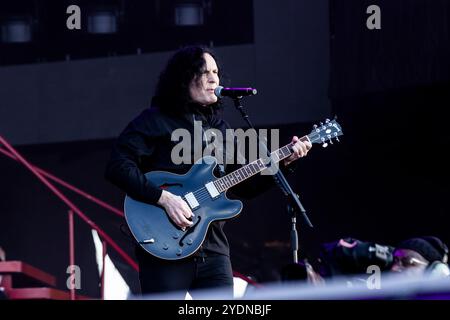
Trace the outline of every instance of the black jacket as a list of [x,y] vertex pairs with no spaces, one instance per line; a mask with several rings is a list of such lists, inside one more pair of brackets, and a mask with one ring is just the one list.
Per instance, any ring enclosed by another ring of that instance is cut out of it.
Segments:
[[[155,170],[159,170],[182,174],[187,172],[192,165],[188,164],[174,164],[171,158],[172,148],[179,142],[170,140],[174,129],[185,128],[194,136],[194,120],[201,121],[204,130],[211,128],[219,129],[226,138],[226,129],[230,127],[224,120],[217,116],[208,108],[199,106],[182,115],[168,115],[160,112],[158,108],[145,109],[140,115],[130,122],[118,138],[111,153],[111,158],[107,165],[105,176],[108,180],[120,188],[129,196],[139,201],[154,204],[158,201],[162,191],[145,178],[144,173]],[[275,183],[272,176],[263,176],[259,174],[230,189],[229,192],[241,198],[251,198],[268,189]],[[202,250],[222,254],[229,255],[229,245],[223,230],[224,221],[211,223],[210,229],[202,246]],[[222,174],[232,172],[241,166],[235,164],[225,166]],[[203,134],[201,139],[203,148],[207,145]],[[194,151],[192,147],[191,163],[195,163]],[[220,172],[215,173],[219,176]]]

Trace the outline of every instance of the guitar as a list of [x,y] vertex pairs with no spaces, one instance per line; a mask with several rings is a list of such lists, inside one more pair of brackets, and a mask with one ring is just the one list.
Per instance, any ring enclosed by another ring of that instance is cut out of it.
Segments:
[[[176,260],[188,257],[193,254],[199,249],[205,238],[210,224],[217,220],[225,220],[235,217],[241,212],[243,205],[241,201],[228,199],[225,193],[228,189],[268,168],[261,158],[250,163],[218,179],[213,173],[218,161],[213,157],[207,156],[198,160],[187,173],[182,175],[161,171],[153,171],[145,174],[146,178],[154,184],[182,198],[194,213],[192,220],[193,224],[187,229],[181,229],[170,219],[162,207],[137,201],[126,195],[124,205],[125,218],[133,236],[143,249],[156,257],[167,260]],[[325,148],[334,137],[338,141],[338,137],[343,134],[340,126],[335,119],[331,121],[327,119],[325,123],[314,127],[310,134],[299,139],[305,141],[309,139],[311,143],[321,143]],[[279,162],[292,154],[292,142],[271,153],[271,161]]]

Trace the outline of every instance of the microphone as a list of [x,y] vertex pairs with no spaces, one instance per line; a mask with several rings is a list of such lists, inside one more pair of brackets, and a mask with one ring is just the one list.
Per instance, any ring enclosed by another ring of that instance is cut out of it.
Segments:
[[217,86],[214,91],[215,95],[219,98],[226,96],[233,98],[255,95],[257,94],[257,90],[253,88],[225,88],[221,86]]

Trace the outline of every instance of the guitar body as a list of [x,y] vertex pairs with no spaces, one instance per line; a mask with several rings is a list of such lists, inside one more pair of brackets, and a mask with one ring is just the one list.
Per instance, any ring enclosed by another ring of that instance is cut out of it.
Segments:
[[[145,176],[153,184],[183,198],[193,211],[194,215],[192,219],[193,225],[184,231],[174,224],[162,207],[137,201],[128,196],[125,197],[124,209],[126,221],[134,237],[144,250],[156,257],[167,260],[176,260],[185,258],[195,253],[200,247],[205,239],[210,224],[217,220],[226,220],[237,216],[242,210],[242,202],[237,200],[231,200],[226,197],[226,190],[252,176],[268,168],[260,158],[220,178],[215,177],[213,173],[218,161],[214,157],[208,156],[198,160],[186,174],[181,175],[160,171],[149,172]],[[331,143],[333,138],[337,140],[343,134],[340,125],[334,120],[327,120],[320,127],[316,126],[308,136],[304,136],[299,140],[320,143],[324,148],[328,145],[327,141]],[[289,157],[292,153],[293,142],[271,153],[271,158],[276,162]]]
[[[194,216],[192,220],[193,224],[189,229],[183,230],[174,224],[162,207],[137,201],[128,196],[125,197],[124,209],[126,221],[136,241],[148,252],[156,257],[168,260],[176,260],[188,257],[198,250],[205,239],[209,226],[213,221],[229,219],[238,215],[242,209],[242,202],[238,200],[231,200],[227,198],[225,193],[221,193],[213,199],[205,188],[196,194],[199,206],[193,209]],[[160,171],[155,171],[145,174],[146,178],[154,184],[174,194],[182,197],[191,192],[204,188],[207,183],[218,179],[212,174],[217,164],[215,157],[204,157],[195,163],[186,174],[181,175]]]

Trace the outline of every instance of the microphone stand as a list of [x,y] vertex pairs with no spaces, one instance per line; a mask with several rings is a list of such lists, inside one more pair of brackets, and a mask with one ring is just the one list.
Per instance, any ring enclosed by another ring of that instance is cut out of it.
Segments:
[[[313,226],[307,215],[305,210],[303,206],[300,201],[299,197],[292,189],[281,170],[277,170],[273,177],[277,185],[288,199],[287,211],[291,216],[291,220],[292,226],[290,235],[293,261],[294,265],[298,263],[298,239],[297,226],[296,228],[297,221],[296,217],[298,212],[301,212],[304,219],[308,226],[312,228]],[[241,100],[242,97],[234,97],[233,99],[235,107],[240,113],[243,118],[251,129],[256,130],[250,120],[248,115],[245,111],[242,105]],[[261,142],[259,145],[262,146],[265,150],[270,160],[271,158],[271,153],[265,144]],[[259,136],[257,136],[259,141]]]

